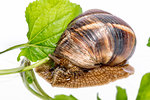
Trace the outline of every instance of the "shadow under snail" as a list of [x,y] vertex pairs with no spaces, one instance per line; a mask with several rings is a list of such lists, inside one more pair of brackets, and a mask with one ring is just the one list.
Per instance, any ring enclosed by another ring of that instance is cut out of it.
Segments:
[[54,52],[53,55],[49,55],[52,61],[54,61],[54,67],[52,68],[49,62],[44,64],[40,66],[35,69],[37,73],[49,82],[52,86],[61,87],[74,88],[85,87],[89,86],[102,85],[114,81],[118,79],[124,78],[134,73],[134,68],[127,64],[127,60],[131,57],[135,49],[136,42],[136,38],[134,33],[131,27],[125,22],[121,19],[107,12],[100,10],[96,9],[92,9],[85,12],[74,19],[68,26],[68,27],[62,35]]

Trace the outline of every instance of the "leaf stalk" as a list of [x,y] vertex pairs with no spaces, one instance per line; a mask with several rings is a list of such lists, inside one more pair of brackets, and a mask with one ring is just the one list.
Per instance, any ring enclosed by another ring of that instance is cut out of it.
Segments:
[[29,44],[18,44],[20,45],[16,45],[5,50],[1,52],[0,53],[0,54],[4,53],[8,51],[12,51],[11,50],[23,47],[25,47]]

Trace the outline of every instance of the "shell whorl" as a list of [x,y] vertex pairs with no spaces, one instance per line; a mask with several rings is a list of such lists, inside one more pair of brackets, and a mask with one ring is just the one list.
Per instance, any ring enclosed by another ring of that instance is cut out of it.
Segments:
[[68,27],[61,37],[61,38],[54,53],[55,56],[59,58],[64,58],[68,60],[74,64],[75,65],[84,68],[92,68],[102,65],[100,64],[114,66],[123,62],[129,59],[133,53],[135,48],[136,42],[136,38],[134,33],[130,26],[125,22],[119,18],[107,12],[100,10],[95,9],[97,10],[91,10],[87,11],[76,18],[68,25]]

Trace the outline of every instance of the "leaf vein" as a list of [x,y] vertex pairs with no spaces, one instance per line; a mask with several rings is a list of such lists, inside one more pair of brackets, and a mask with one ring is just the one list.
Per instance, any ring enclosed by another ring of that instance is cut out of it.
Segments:
[[[58,35],[62,34],[63,31],[60,32],[60,33],[50,36],[42,41],[41,41],[33,44],[39,44],[44,42],[48,40],[49,38],[54,37]],[[55,46],[52,42],[51,44],[56,47],[56,44]]]

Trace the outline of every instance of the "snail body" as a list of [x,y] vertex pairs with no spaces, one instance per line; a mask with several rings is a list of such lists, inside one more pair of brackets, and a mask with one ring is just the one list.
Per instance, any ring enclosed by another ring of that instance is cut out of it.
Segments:
[[[68,26],[68,27],[62,35],[54,53],[50,56],[53,60],[55,62],[55,66],[53,70],[49,72],[51,77],[47,80],[54,86],[71,87],[80,87],[97,85],[101,85],[107,83],[111,80],[112,81],[116,80],[119,78],[127,77],[128,76],[134,72],[133,68],[125,62],[131,57],[134,52],[136,43],[136,38],[134,33],[131,27],[125,22],[121,19],[107,12],[101,10],[95,9],[93,10],[89,10],[75,18]],[[90,84],[86,84],[89,83],[87,80],[85,86],[84,83],[81,85],[74,85],[79,83],[77,81],[81,82],[90,75],[94,78],[93,79],[99,77],[97,81],[96,82],[92,82],[92,80]],[[43,70],[47,72],[48,67],[40,67],[36,70],[41,76],[45,78],[45,74],[44,76],[40,74]],[[103,79],[106,73],[106,70],[108,73],[111,69],[112,72],[106,74],[106,76],[114,76],[118,75],[118,77],[116,78],[109,78],[103,82]],[[121,75],[114,71],[121,71],[122,75]],[[68,81],[68,85],[62,85],[63,82],[63,84]]]

